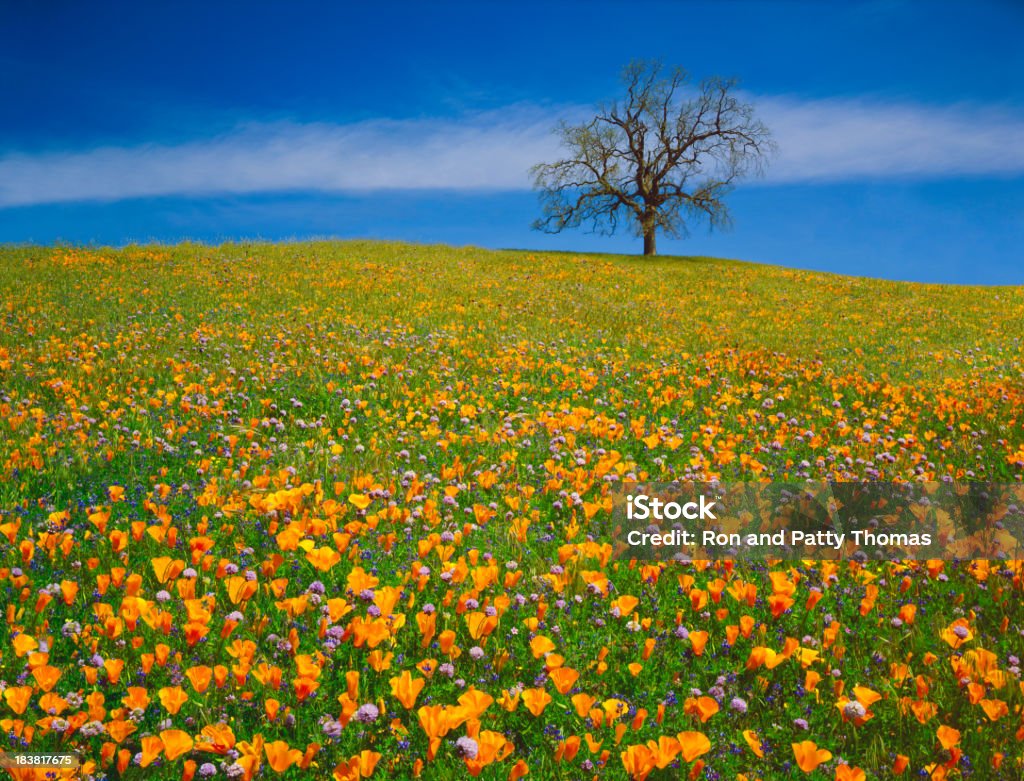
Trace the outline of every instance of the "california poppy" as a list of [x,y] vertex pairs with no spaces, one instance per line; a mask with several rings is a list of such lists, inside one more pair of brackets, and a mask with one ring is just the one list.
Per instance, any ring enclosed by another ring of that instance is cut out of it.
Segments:
[[679,743],[681,754],[685,762],[690,762],[708,752],[711,748],[710,740],[702,733],[693,731],[679,732],[676,737]]
[[524,702],[528,710],[535,716],[539,717],[553,698],[542,688],[531,688],[523,691],[522,696]]
[[165,756],[168,761],[172,761],[182,755],[192,750],[194,743],[193,739],[189,733],[175,729],[164,730],[160,734],[160,738],[163,744]]
[[406,709],[412,709],[420,692],[421,692],[426,682],[421,678],[413,678],[407,669],[399,675],[390,679],[391,692]]
[[819,749],[813,741],[808,740],[797,743],[793,743],[792,747],[798,766],[803,772],[808,773],[813,772],[821,763],[829,761],[832,757],[832,753],[825,749]]
[[283,773],[290,767],[302,758],[303,752],[297,749],[292,749],[287,742],[280,740],[265,744],[264,749],[268,763],[275,772],[279,773]]

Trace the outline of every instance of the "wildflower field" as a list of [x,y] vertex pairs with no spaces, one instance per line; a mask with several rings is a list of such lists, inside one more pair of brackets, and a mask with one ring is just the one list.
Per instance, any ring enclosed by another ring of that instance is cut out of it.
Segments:
[[[55,776],[121,779],[542,779],[1023,778],[1024,567],[1020,561],[669,563],[617,561],[595,525],[609,513],[615,483],[642,480],[1022,480],[1024,469],[1024,288],[960,288],[875,281],[700,258],[635,259],[372,243],[309,243],[95,249],[31,248],[0,250],[0,742],[6,752],[75,753],[83,766]],[[40,771],[10,770],[14,778],[45,777]]]

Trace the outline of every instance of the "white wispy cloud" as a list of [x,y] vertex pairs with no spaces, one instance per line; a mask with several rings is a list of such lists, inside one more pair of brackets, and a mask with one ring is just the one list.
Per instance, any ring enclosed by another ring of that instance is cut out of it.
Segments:
[[[0,207],[173,195],[207,195],[291,191],[357,192],[427,189],[516,191],[529,188],[528,167],[558,154],[557,141],[550,132],[558,117],[584,118],[588,110],[573,106],[554,110],[517,104],[504,109],[452,119],[375,120],[340,125],[280,123],[245,125],[228,134],[176,145],[144,144],[36,154],[10,153],[0,156]],[[763,184],[859,180],[875,178],[939,178],[963,176],[1016,176],[1024,174],[1024,145],[1015,142],[1024,136],[1024,114],[1006,108],[970,105],[934,107],[862,99],[804,100],[781,97],[755,98],[758,112],[772,130],[779,148]]]
[[478,114],[458,120],[372,120],[343,125],[278,123],[245,125],[225,135],[172,146],[153,144],[34,155],[12,154],[0,158],[0,206],[83,200],[114,200],[135,197],[312,190],[335,192],[423,189],[472,189],[515,190],[528,186],[526,169],[555,152],[551,115],[533,107],[515,106],[503,111]]
[[961,104],[939,107],[894,103],[868,99],[839,99],[808,101],[775,97],[755,101],[759,112],[778,142],[779,149],[766,181],[773,182],[835,181],[893,177],[914,178],[939,178],[965,176],[1015,176],[1024,174],[1024,146],[1016,140],[1024,138],[1024,112],[996,106]]

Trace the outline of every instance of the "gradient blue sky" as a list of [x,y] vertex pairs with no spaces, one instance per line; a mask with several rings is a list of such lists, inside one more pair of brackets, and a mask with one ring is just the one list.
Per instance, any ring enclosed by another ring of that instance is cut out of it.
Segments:
[[549,129],[559,117],[583,117],[594,103],[617,95],[619,68],[631,58],[658,58],[683,65],[697,76],[735,76],[777,138],[780,150],[765,179],[741,186],[732,197],[735,229],[714,235],[698,224],[687,241],[659,241],[663,253],[714,255],[870,276],[942,282],[1024,285],[1024,5],[1019,2],[748,2],[690,3],[514,2],[349,4],[303,3],[79,3],[0,3],[0,242],[92,243],[326,236],[389,238],[495,247],[636,252],[640,242],[626,231],[610,238],[575,231],[551,237],[529,228],[538,210],[525,169],[557,152]]

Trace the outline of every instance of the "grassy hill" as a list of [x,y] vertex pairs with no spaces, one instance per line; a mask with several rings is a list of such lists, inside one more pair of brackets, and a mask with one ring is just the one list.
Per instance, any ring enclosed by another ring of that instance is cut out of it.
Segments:
[[1021,480],[1024,475],[1024,289],[944,287],[883,282],[703,258],[642,259],[353,242],[118,249],[25,248],[0,250],[0,605],[0,724],[24,750],[79,752],[89,773],[156,781],[214,777],[315,778],[527,778],[786,778],[799,768],[836,778],[891,777],[953,778],[956,766],[978,767],[978,778],[1020,778],[1021,764],[1006,749],[1020,739],[1019,639],[1024,630],[1022,561],[667,563],[609,561],[610,485],[638,480]]
[[[297,401],[306,420],[337,414],[339,396],[362,396],[385,419],[435,409],[440,399],[476,410],[469,425],[494,427],[510,412],[534,421],[549,411],[580,407],[592,416],[627,410],[641,451],[653,433],[688,450],[700,429],[715,429],[693,456],[698,473],[750,475],[737,463],[740,450],[764,464],[767,475],[790,474],[794,462],[840,453],[873,463],[880,436],[910,437],[915,445],[895,447],[898,463],[877,469],[878,476],[910,476],[924,463],[929,475],[967,472],[1009,477],[1019,440],[1024,348],[1024,288],[955,287],[879,281],[707,258],[583,256],[366,242],[131,247],[123,250],[8,248],[0,258],[0,290],[5,326],[0,336],[0,362],[9,399],[0,409],[7,417],[23,415],[25,405],[63,415],[82,404],[152,438],[180,416],[181,398],[201,394],[221,408],[218,431],[266,415],[268,403],[286,409]],[[97,432],[82,422],[74,439],[52,435],[53,463],[73,473],[91,463]],[[16,436],[0,445],[0,466],[9,471],[27,458]],[[793,423],[764,428],[768,407]],[[107,429],[103,440],[117,453],[126,445]],[[792,438],[807,429],[815,430],[815,448]],[[394,436],[375,430],[391,442],[375,458],[389,463]]]
[[146,246],[122,250],[0,249],[0,270],[8,308],[31,307],[48,318],[82,317],[103,325],[102,312],[118,317],[141,303],[134,298],[144,290],[146,302],[159,302],[183,316],[202,316],[211,323],[230,316],[239,302],[256,317],[282,321],[308,313],[318,322],[395,323],[417,329],[474,329],[496,342],[512,338],[560,338],[574,344],[602,338],[653,356],[731,348],[782,352],[794,358],[823,359],[833,368],[913,380],[956,375],[976,367],[1020,375],[1021,340],[1024,335],[1024,287],[972,287],[892,282],[702,257],[641,257],[520,252],[374,242],[326,242],[277,244]]

